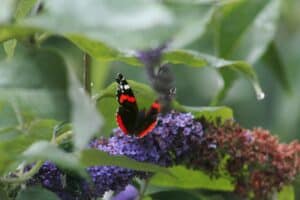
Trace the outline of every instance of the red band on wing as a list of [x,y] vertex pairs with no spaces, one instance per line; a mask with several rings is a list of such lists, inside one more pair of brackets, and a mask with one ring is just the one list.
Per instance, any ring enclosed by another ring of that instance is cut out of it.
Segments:
[[159,113],[161,108],[161,107],[159,103],[156,101],[152,104],[151,108],[152,107],[154,109],[156,109]]
[[123,94],[122,93],[119,100],[121,104],[122,103],[125,101],[127,101],[131,103],[135,103],[136,101],[135,97]]
[[147,128],[138,135],[139,138],[141,138],[145,136],[154,129],[157,123],[157,121],[154,121],[154,122],[150,124]]
[[128,131],[124,124],[122,119],[120,115],[118,114],[117,113],[116,120],[121,130],[126,134],[128,134]]

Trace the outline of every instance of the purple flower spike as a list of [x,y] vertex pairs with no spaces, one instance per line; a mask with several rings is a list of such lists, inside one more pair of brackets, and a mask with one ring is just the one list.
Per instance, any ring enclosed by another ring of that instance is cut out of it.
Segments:
[[143,51],[139,51],[137,54],[138,59],[142,61],[146,66],[155,66],[159,64],[161,60],[161,55],[163,51],[167,48],[167,45],[165,44],[163,45],[162,45],[157,48],[151,49],[152,50]]
[[[108,152],[113,155],[125,155],[138,161],[154,163],[163,166],[170,166],[174,164],[185,164],[183,163],[178,163],[182,157],[189,157],[192,150],[192,146],[194,145],[195,141],[200,142],[203,135],[202,126],[200,122],[194,120],[192,115],[189,113],[180,113],[172,112],[164,116],[158,116],[158,122],[153,131],[143,138],[139,139],[126,135],[118,128],[113,130],[114,136],[110,138],[107,142],[93,142],[92,146],[100,150]],[[174,157],[174,155],[178,156],[180,157]]]
[[[146,136],[142,138],[138,138],[126,135],[118,128],[113,130],[114,135],[108,139],[99,139],[95,140],[90,143],[90,148],[95,148],[113,155],[124,155],[138,161],[153,163],[162,166],[172,166],[177,164],[188,165],[192,160],[198,147],[202,143],[203,135],[203,129],[202,124],[198,121],[194,120],[193,116],[189,113],[182,113],[172,112],[162,116],[158,116],[157,126]],[[131,186],[126,186],[132,182],[134,177],[147,178],[152,174],[145,172],[137,171],[114,166],[91,166],[87,170],[91,177],[93,184],[89,184],[81,180],[80,184],[81,190],[79,193],[73,194],[72,199],[63,186],[63,182],[61,173],[51,162],[46,162],[36,176],[40,181],[43,186],[57,193],[63,200],[76,199],[86,199],[88,200],[92,198],[101,197],[106,191],[111,190],[121,193],[115,197],[118,200],[125,195],[129,191],[133,191]],[[121,192],[126,187],[125,193]],[[131,194],[137,194],[133,192]]]
[[112,198],[112,200],[137,200],[139,195],[138,191],[135,187],[131,185],[127,185],[125,189],[121,192]]

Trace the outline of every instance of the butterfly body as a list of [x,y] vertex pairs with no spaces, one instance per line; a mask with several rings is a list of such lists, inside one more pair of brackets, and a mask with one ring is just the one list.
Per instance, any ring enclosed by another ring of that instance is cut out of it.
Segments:
[[157,116],[160,111],[160,105],[157,100],[152,103],[151,107],[147,110],[143,109],[139,110],[136,99],[132,90],[127,81],[122,74],[118,74],[116,81],[118,83],[117,94],[116,94],[119,105],[116,118],[117,123],[121,129],[125,134],[132,135],[136,136],[141,138],[145,136],[156,126],[157,120]]

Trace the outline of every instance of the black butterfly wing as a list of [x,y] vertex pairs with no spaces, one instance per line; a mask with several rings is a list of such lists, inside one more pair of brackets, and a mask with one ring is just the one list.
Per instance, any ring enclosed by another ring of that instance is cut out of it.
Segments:
[[136,126],[134,129],[134,135],[135,135],[141,138],[145,136],[154,129],[157,123],[157,116],[160,111],[160,105],[157,100],[156,102],[153,102],[150,108],[146,113],[145,110],[140,111],[138,117],[137,116]]
[[122,131],[126,134],[132,134],[134,131],[139,112],[135,97],[129,85],[126,80],[122,74],[118,74],[116,80],[118,84],[117,93],[117,99],[119,103],[119,107],[117,113],[116,120],[118,124]]

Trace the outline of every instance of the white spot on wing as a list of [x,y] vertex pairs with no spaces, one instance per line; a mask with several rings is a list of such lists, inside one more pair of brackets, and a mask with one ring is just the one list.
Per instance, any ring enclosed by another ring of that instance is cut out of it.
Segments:
[[126,90],[130,89],[130,87],[127,83],[125,86],[124,84],[124,89]]

